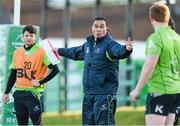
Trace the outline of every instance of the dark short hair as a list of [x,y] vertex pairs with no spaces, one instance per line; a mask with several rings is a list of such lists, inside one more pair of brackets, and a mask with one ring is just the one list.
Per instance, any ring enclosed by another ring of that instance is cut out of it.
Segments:
[[22,31],[23,35],[25,31],[27,31],[32,34],[36,34],[36,30],[34,26],[30,24],[28,25],[26,25],[23,29],[23,33]]
[[108,24],[106,18],[99,16],[100,17],[96,17],[93,19],[93,23],[92,24],[96,21],[102,20],[105,21],[106,25]]

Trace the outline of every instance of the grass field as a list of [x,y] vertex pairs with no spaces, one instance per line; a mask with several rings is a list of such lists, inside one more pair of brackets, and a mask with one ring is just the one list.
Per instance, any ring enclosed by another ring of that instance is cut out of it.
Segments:
[[[117,125],[145,125],[144,116],[144,107],[132,108],[134,107],[120,107],[122,108],[118,108],[115,116],[116,124]],[[64,113],[56,114],[51,114],[45,113],[43,116],[43,125],[81,125],[81,113],[79,112],[62,112]]]

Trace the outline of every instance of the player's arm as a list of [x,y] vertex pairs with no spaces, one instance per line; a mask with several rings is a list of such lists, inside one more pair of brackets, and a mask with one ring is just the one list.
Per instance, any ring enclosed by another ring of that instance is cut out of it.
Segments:
[[84,60],[84,52],[85,54],[84,50],[86,43],[80,46],[68,48],[59,48],[57,51],[60,56],[61,56],[75,60]]
[[7,85],[4,93],[6,94],[10,94],[9,93],[14,85],[16,80],[16,71],[18,70],[14,69],[11,69],[11,71],[10,75],[8,79]]
[[14,85],[16,80],[16,71],[18,70],[14,69],[11,69],[11,72],[9,77],[8,80],[5,91],[2,97],[2,100],[5,104],[6,103],[9,101],[9,93]]
[[116,43],[111,43],[108,48],[107,51],[106,56],[107,54],[109,58],[113,60],[114,59],[122,59],[126,58],[132,53],[133,47],[132,41],[131,41],[129,37],[128,40],[126,44],[127,45],[122,45],[118,43],[114,42]]
[[137,97],[144,86],[152,73],[154,71],[154,67],[155,68],[159,58],[159,55],[151,55],[146,58],[148,59],[146,59],[142,69],[140,77],[138,82],[135,88],[130,94],[131,98],[133,101],[136,100]]
[[45,83],[52,79],[54,77],[59,73],[59,69],[57,65],[54,65],[50,64],[49,66],[48,64],[48,69],[49,67],[50,71],[47,76],[43,79],[39,81],[39,83],[40,85]]
[[45,54],[43,58],[43,64],[49,68],[48,75],[47,73],[46,77],[41,80],[37,80],[35,79],[31,81],[33,86],[38,86],[44,84],[49,81],[59,73],[59,69],[57,65],[55,65],[57,64],[53,65],[47,55]]

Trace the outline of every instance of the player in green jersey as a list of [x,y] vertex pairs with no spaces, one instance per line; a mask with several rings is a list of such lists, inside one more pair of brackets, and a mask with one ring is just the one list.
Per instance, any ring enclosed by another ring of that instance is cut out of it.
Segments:
[[173,125],[174,120],[176,111],[178,111],[180,103],[179,104],[180,98],[179,100],[180,94],[180,79],[179,75],[180,65],[180,37],[168,24],[170,17],[170,11],[168,7],[164,3],[160,2],[156,2],[150,7],[149,11],[149,15],[151,23],[154,29],[154,33],[153,33],[148,37],[146,45],[146,59],[142,69],[140,77],[138,82],[134,90],[130,94],[132,100],[135,101],[141,90],[146,83],[148,84],[148,95],[146,101],[145,119],[147,125]]

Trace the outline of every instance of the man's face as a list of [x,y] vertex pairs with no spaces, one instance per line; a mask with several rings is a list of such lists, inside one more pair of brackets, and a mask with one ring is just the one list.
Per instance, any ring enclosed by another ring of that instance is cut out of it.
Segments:
[[108,29],[105,21],[103,20],[95,20],[92,26],[92,32],[96,41],[97,38],[100,38],[106,35]]
[[23,35],[23,37],[25,44],[26,47],[29,47],[34,44],[35,40],[36,39],[35,34],[32,34],[27,31],[25,31]]

